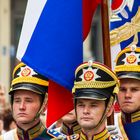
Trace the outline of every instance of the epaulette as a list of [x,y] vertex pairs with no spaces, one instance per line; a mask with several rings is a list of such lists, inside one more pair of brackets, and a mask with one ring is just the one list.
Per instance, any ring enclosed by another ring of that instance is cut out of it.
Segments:
[[78,140],[80,136],[79,134],[72,134],[74,135],[70,135],[69,138],[71,140]]
[[48,135],[52,136],[54,140],[56,139],[59,140],[66,140],[67,138],[68,137],[64,134],[55,130],[56,129],[48,129],[47,132]]
[[111,140],[123,140],[123,138],[121,136],[117,135],[112,135],[110,136]]

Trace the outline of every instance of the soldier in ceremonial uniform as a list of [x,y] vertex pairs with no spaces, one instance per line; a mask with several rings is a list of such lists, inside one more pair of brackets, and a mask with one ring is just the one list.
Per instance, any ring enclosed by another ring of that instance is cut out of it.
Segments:
[[62,133],[67,136],[77,133],[79,133],[81,130],[81,128],[78,123],[76,119],[75,110],[74,109],[68,113],[61,118],[62,119],[62,123],[61,127],[57,128],[56,127],[56,131],[58,131]]
[[118,101],[120,106],[121,112],[117,117],[117,120],[115,121],[119,127],[119,132],[125,139],[126,140],[139,140],[140,138],[140,48],[139,48],[134,45],[128,47],[123,50],[117,55],[116,62],[115,71],[120,81],[120,89],[118,95]]
[[40,119],[40,115],[44,110],[45,112],[45,108],[47,101],[47,96],[48,88],[49,82],[48,84],[48,79],[39,74],[32,69],[26,65],[22,63],[19,63],[15,68],[13,72],[13,78],[10,91],[9,93],[11,100],[11,105],[12,109],[13,117],[17,125],[17,129],[12,130],[0,136],[0,140],[48,140],[56,136],[53,135],[55,134],[51,134],[46,128],[43,124]]
[[[74,134],[78,134],[81,130],[81,128],[78,123],[76,119],[76,116],[74,108],[73,110],[68,113],[61,118],[62,122],[62,123],[61,127],[54,129],[55,130],[63,134],[64,134],[63,137],[66,136],[64,137],[69,136]],[[113,134],[117,134],[118,132],[116,126],[112,125],[108,125],[110,126],[107,126],[107,128],[109,132],[109,133]],[[55,134],[55,131],[54,132]]]
[[75,80],[73,89],[74,99],[75,109],[77,120],[79,124],[81,127],[81,131],[79,134],[75,134],[68,137],[68,139],[72,139],[74,140],[78,139],[83,140],[113,140],[119,140],[122,138],[117,135],[111,135],[108,131],[106,127],[106,120],[112,113],[113,109],[113,105],[115,97],[118,92],[119,88],[119,82],[116,76],[109,68],[102,64],[101,63],[89,61],[82,64],[76,69],[75,74]]

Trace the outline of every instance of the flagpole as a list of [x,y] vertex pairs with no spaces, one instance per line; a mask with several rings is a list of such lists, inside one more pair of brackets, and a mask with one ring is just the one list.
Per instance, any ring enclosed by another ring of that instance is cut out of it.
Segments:
[[[103,52],[104,64],[110,67],[111,69],[111,58],[110,45],[110,41],[109,26],[109,14],[108,10],[109,12],[108,7],[109,9],[108,1],[110,0],[101,0],[101,10],[102,26],[102,31],[103,47]],[[114,112],[108,119],[108,121],[107,121],[109,125],[114,124]]]

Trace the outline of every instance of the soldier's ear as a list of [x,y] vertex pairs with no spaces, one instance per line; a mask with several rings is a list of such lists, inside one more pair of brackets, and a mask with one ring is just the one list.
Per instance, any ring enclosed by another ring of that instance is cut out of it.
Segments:
[[45,114],[43,113],[46,112],[47,108],[47,103],[42,110],[41,114]]
[[112,105],[109,110],[107,114],[107,117],[111,116],[112,112],[113,114],[114,106]]
[[43,111],[44,113],[47,109],[48,103],[47,102],[44,108]]

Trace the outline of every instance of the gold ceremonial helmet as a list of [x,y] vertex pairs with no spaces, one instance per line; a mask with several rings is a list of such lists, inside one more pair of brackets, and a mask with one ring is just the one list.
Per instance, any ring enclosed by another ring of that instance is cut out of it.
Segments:
[[113,96],[117,93],[118,93],[119,88],[119,83],[118,79],[113,71],[109,68],[103,64],[102,64],[98,62],[94,62],[90,61],[82,64],[76,69],[75,74],[75,80],[73,89],[74,97],[75,98],[84,98],[101,100],[105,100],[109,98],[111,97],[109,96]]
[[132,46],[126,48],[121,51],[120,52],[117,56],[115,61],[116,63],[115,69],[114,70],[116,73],[119,79],[125,78],[129,78],[136,79],[140,80],[140,48],[135,46],[136,45],[132,45]]
[[11,105],[13,101],[13,96],[15,91],[20,90],[24,90],[33,91],[33,94],[36,94],[34,93],[41,95],[43,99],[42,105],[36,116],[37,117],[38,117],[44,108],[47,102],[48,90],[48,84],[49,86],[48,78],[45,77],[41,75],[28,66],[23,63],[21,63],[17,65],[14,69],[13,73],[13,77],[12,77],[13,79],[11,85],[11,87],[9,93],[11,96]]

